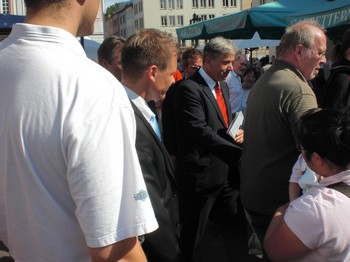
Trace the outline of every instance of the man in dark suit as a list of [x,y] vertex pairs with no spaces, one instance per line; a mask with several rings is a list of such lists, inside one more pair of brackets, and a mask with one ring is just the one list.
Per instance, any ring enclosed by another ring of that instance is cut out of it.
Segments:
[[[163,141],[168,151],[173,158],[175,158],[177,145],[176,136],[174,113],[173,102],[175,93],[178,87],[182,80],[182,79],[171,86],[167,92],[165,98],[162,103],[162,117],[163,137]],[[202,65],[202,52],[195,48],[189,48],[184,51],[183,52],[181,57],[182,67],[184,78],[188,78],[194,74]]]
[[136,139],[136,147],[143,174],[151,201],[159,226],[157,230],[141,237],[142,247],[149,262],[176,262],[183,261],[178,242],[180,233],[177,188],[175,181],[173,162],[161,140],[161,136],[155,115],[146,103],[151,100],[158,101],[162,100],[168,88],[174,82],[173,73],[177,70],[178,44],[170,35],[155,29],[147,29],[139,32],[127,40],[122,49],[122,67],[123,73],[122,82],[131,101],[135,114],[137,130]]
[[[223,81],[231,70],[236,51],[235,47],[228,39],[217,37],[209,41],[203,49],[203,66],[194,75],[180,83],[174,97],[175,122],[177,141],[176,168],[176,177],[183,194],[180,203],[180,213],[183,224],[181,243],[187,261],[228,261],[248,259],[246,232],[246,223],[242,211],[237,215],[237,204],[238,192],[232,178],[238,177],[237,163],[241,155],[241,147],[234,145],[234,139],[226,134],[227,130],[232,118],[227,84]],[[218,249],[217,243],[230,246],[226,250]],[[226,255],[221,254],[223,250]]]

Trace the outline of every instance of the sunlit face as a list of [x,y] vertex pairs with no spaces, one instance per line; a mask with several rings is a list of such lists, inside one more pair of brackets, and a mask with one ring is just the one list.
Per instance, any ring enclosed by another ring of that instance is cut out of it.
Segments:
[[240,55],[239,58],[235,59],[233,63],[233,70],[235,71],[237,75],[242,76],[245,70],[246,70],[246,66],[247,60],[245,56],[246,55]]
[[167,68],[163,71],[162,71],[158,69],[155,78],[154,87],[154,91],[158,92],[157,93],[156,96],[158,96],[158,99],[153,99],[156,101],[160,101],[164,99],[166,92],[169,88],[171,85],[175,83],[174,74],[176,72],[177,68],[177,57],[178,56],[174,55],[169,63]]
[[208,75],[215,81],[221,81],[225,80],[230,71],[233,69],[232,62],[234,60],[235,54],[221,54],[221,55],[215,58],[209,57],[207,57],[207,63],[205,67],[205,70]]
[[109,71],[120,81],[121,81],[122,76],[122,72],[121,53],[121,48],[120,46],[116,46],[114,49],[114,53],[115,57],[112,62],[113,63],[109,63],[106,61],[104,61],[103,66]]
[[298,68],[306,79],[306,80],[310,80],[314,78],[318,74],[320,69],[322,65],[326,63],[326,59],[327,41],[326,36],[321,32],[317,32],[316,34],[315,32],[314,44],[311,48],[303,47],[301,53],[302,51],[302,55],[299,68]]
[[188,64],[188,66],[183,67],[183,70],[187,78],[193,75],[196,71],[197,70],[201,67],[202,67],[202,58],[198,57],[197,58],[193,58],[189,59]]
[[256,78],[253,71],[252,71],[248,73],[244,76],[243,81],[243,85],[248,88],[251,88],[254,83],[255,83],[256,79]]

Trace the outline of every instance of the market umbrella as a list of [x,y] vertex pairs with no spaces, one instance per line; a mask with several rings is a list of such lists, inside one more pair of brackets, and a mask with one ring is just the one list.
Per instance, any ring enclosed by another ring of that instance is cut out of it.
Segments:
[[286,16],[286,21],[287,25],[291,25],[303,20],[312,20],[316,21],[323,26],[327,30],[329,39],[339,39],[344,31],[350,28],[350,0],[337,0],[335,1],[325,1],[323,5],[319,5],[314,8],[313,12],[306,12],[305,10],[301,10],[291,16]]
[[[277,2],[273,2],[255,7],[239,12],[189,25],[176,29],[179,40],[209,39],[219,35],[231,39],[251,39],[257,31],[261,39],[280,39],[284,32],[287,25],[286,17],[292,16],[301,12],[306,12],[304,14],[313,13],[315,9],[322,5],[326,4],[330,8],[332,3],[339,1],[319,0],[280,0]],[[340,0],[343,1],[350,1],[348,0]]]

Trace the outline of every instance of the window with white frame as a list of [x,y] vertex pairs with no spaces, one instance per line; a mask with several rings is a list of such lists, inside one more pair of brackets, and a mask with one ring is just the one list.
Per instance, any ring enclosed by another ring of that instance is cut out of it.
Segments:
[[177,16],[177,25],[179,26],[183,26],[184,24],[184,20],[182,15],[178,15],[180,16]]
[[175,26],[175,16],[169,16],[169,26]]
[[192,0],[192,7],[194,8],[198,8],[198,0]]
[[[9,0],[2,0],[2,14],[10,14],[10,9]],[[1,12],[1,8],[0,10]]]
[[139,22],[140,29],[143,29],[144,27],[144,21],[142,17],[141,19],[140,17]]
[[134,14],[135,16],[138,12],[138,4],[134,4],[133,8],[134,10]]
[[174,9],[174,0],[169,0],[168,3],[168,8],[170,9]]
[[162,9],[166,9],[166,0],[160,0],[160,8]]
[[208,7],[213,8],[215,7],[214,2],[216,1],[212,0],[208,0]]
[[228,7],[229,5],[228,1],[230,0],[223,0],[223,7]]
[[207,20],[207,15],[201,15],[201,21]]
[[161,26],[167,26],[167,16],[161,16]]
[[183,0],[176,0],[177,2],[177,9],[183,9]]
[[237,0],[230,0],[230,6],[232,7],[236,7],[237,5]]
[[206,8],[206,6],[207,0],[200,0],[200,7],[202,8]]
[[215,14],[211,14],[207,16],[209,17],[209,19],[215,18]]

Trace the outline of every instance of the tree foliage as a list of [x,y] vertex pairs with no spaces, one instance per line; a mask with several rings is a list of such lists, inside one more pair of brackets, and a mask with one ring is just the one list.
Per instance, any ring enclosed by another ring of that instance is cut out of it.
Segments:
[[107,18],[111,17],[113,14],[117,12],[116,5],[114,4],[110,6],[106,9],[106,14],[105,14]]

